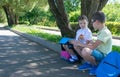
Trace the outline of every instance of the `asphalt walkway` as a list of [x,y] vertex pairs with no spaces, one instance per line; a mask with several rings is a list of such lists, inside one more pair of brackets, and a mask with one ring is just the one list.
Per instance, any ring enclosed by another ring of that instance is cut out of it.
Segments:
[[[0,27],[0,77],[95,77],[93,76],[89,76],[86,70],[86,72],[79,71],[77,68],[79,64],[70,64],[60,59],[59,54],[58,52],[55,52],[59,48],[54,48],[54,47],[55,44],[48,42],[42,39],[38,39],[38,38],[20,33],[16,34],[17,32],[15,33],[9,30],[2,27]],[[52,46],[49,45],[52,45],[53,47],[53,49],[48,49]],[[46,43],[49,46],[45,46]],[[56,50],[52,50],[55,49],[57,49]],[[21,35],[18,35],[19,34]],[[25,36],[27,37],[24,37]]]

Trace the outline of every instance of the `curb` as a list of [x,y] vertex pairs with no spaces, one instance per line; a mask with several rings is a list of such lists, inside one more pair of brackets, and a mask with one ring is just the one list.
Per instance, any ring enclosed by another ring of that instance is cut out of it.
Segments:
[[40,37],[38,37],[28,34],[24,33],[14,30],[13,30],[8,27],[4,27],[7,29],[15,33],[28,39],[41,45],[45,47],[58,53],[60,53],[61,49],[61,46],[60,45],[50,41],[44,39]]

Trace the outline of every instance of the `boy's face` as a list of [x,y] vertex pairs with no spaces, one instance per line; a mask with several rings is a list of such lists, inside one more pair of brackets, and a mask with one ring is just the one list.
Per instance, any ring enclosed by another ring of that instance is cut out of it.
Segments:
[[98,30],[98,21],[96,20],[92,20],[93,28],[96,30]]
[[79,20],[79,24],[80,28],[84,28],[87,27],[88,23],[84,18],[83,20]]

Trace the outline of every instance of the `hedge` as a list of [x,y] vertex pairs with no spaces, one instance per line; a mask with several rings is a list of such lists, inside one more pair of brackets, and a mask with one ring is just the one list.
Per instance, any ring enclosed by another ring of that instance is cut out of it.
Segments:
[[[111,32],[113,35],[120,35],[120,22],[106,22],[105,24]],[[76,25],[78,29],[79,26],[77,26],[78,24],[78,22],[70,22],[72,29],[76,29]]]
[[106,25],[112,33],[113,35],[116,34],[116,35],[120,35],[120,22],[106,22]]

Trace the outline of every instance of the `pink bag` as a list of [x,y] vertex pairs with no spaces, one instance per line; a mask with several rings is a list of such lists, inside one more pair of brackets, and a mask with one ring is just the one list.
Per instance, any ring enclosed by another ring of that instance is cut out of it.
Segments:
[[60,57],[66,60],[69,60],[70,56],[69,52],[65,51],[61,51],[60,53]]

